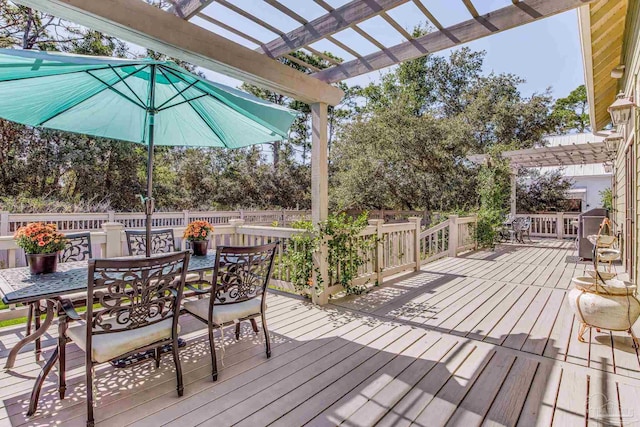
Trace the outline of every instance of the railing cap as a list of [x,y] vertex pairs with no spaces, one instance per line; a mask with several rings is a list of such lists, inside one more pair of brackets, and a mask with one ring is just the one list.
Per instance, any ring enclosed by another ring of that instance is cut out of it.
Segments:
[[122,230],[125,228],[123,223],[118,222],[103,222],[102,227],[104,231],[115,230]]

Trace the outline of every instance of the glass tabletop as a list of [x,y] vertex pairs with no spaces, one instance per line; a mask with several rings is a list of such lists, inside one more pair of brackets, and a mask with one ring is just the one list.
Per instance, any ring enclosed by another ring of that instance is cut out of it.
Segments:
[[[87,286],[88,261],[78,261],[77,262],[59,263],[55,273],[39,275],[31,275],[28,266],[8,269],[0,269],[0,292],[3,296],[2,300],[6,304],[13,304],[27,302],[64,295],[86,290]],[[205,256],[191,256],[188,267],[188,272],[201,272],[213,269],[215,262],[215,251],[211,251]],[[129,259],[137,257],[121,257],[121,259]]]

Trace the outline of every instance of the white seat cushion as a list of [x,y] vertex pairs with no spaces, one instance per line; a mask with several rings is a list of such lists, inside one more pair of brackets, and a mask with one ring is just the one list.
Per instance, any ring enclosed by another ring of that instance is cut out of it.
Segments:
[[[261,308],[261,298],[254,298],[249,300],[237,303],[225,304],[216,304],[213,309],[213,323],[219,325],[256,314],[260,314]],[[209,298],[183,302],[185,310],[203,319],[208,319],[209,311]]]
[[[171,338],[172,322],[172,317],[145,327],[119,332],[95,335],[92,338],[92,352],[91,357],[95,362],[102,363],[113,359],[158,341]],[[84,351],[86,351],[86,322],[80,321],[75,325],[68,328],[67,335],[74,342]],[[181,327],[178,324],[178,333]]]

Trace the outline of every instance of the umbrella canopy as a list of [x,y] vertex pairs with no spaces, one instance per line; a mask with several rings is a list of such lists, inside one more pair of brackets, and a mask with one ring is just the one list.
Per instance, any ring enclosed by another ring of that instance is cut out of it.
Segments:
[[[150,242],[151,216],[153,209],[152,188],[153,145],[237,148],[285,139],[297,112],[268,102],[227,86],[212,82],[186,71],[173,62],[150,59],[121,59],[24,50],[0,49],[0,117],[35,127],[43,127],[145,144],[149,146],[146,210],[147,216],[147,242]],[[147,256],[151,245],[147,244]]]

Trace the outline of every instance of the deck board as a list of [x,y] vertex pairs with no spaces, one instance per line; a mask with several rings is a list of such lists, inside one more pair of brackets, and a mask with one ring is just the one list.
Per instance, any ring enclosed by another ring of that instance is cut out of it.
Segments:
[[[243,325],[241,341],[234,340],[232,327],[224,330],[224,357],[218,349],[219,380],[213,383],[206,331],[201,323],[187,316],[180,319],[188,346],[181,350],[186,395],[178,399],[171,357],[164,357],[158,371],[151,362],[120,370],[105,365],[96,370],[98,400],[95,411],[98,426],[218,425],[331,426],[435,426],[456,425],[513,426],[630,425],[637,420],[636,409],[640,393],[640,359],[627,334],[589,331],[587,344],[576,341],[578,324],[565,299],[571,277],[583,274],[589,264],[578,262],[571,242],[533,240],[532,244],[499,246],[495,251],[470,252],[458,258],[444,258],[424,266],[421,271],[389,281],[365,295],[342,298],[322,308],[278,293],[268,296],[268,318],[274,355],[266,359],[262,335],[255,336],[248,324]],[[32,344],[19,353],[14,370],[0,374],[0,425],[47,425],[84,426],[84,353],[72,343],[68,346],[68,398],[60,402],[56,389],[57,373],[54,368],[44,386],[38,413],[29,419],[24,414],[32,383],[41,366],[34,361]],[[0,329],[0,364],[23,333],[21,326]],[[53,327],[43,340],[45,357],[53,350],[57,337]]]

